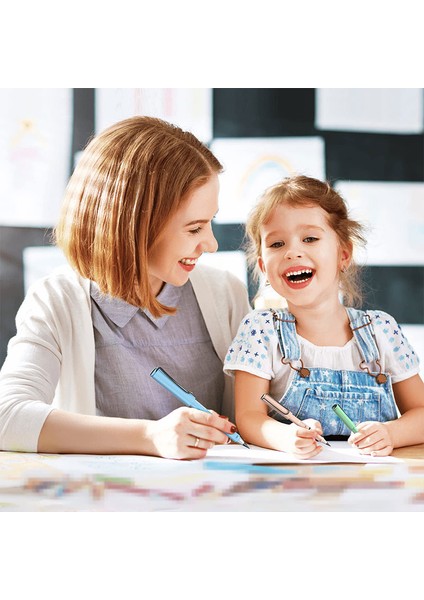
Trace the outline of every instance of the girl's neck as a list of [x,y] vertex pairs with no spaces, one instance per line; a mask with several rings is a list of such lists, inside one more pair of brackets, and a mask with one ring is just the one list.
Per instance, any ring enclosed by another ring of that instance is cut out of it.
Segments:
[[315,345],[320,346],[343,346],[352,338],[352,334],[347,313],[344,307],[338,302],[334,307],[318,307],[314,308],[296,307],[289,307],[290,312],[296,317],[296,329],[298,334]]

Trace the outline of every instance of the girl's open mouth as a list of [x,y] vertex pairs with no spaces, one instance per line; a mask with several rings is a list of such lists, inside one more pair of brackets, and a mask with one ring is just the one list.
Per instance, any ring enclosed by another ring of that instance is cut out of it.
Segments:
[[315,271],[312,269],[305,267],[298,267],[286,271],[283,275],[284,279],[290,288],[295,289],[300,289],[307,286],[313,278]]

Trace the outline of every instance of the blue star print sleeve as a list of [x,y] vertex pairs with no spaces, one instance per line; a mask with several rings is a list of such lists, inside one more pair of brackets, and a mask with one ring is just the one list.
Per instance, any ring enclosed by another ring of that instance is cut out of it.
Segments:
[[243,370],[258,376],[269,380],[274,377],[272,366],[272,360],[273,348],[277,342],[276,335],[274,331],[272,316],[270,312],[265,310],[254,310],[246,315],[240,325],[237,333],[226,355],[224,366],[224,371],[228,373],[235,370]]
[[381,357],[384,356],[385,370],[391,373],[393,383],[407,379],[420,372],[419,359],[413,348],[404,335],[401,327],[391,315],[381,311],[368,311],[372,319],[379,349]]

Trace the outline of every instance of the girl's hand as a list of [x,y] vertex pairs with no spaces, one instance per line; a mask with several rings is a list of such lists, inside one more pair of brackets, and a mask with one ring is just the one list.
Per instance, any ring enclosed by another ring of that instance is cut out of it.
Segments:
[[284,449],[299,458],[306,459],[314,457],[322,451],[322,447],[314,440],[318,435],[322,435],[322,427],[319,421],[312,419],[306,419],[302,421],[313,429],[310,430],[302,428],[293,423],[287,426],[289,434],[287,440],[289,445]]
[[390,455],[394,448],[393,441],[389,429],[385,423],[379,422],[363,422],[357,425],[358,433],[352,433],[347,441],[358,448],[361,454],[366,454],[374,456],[386,456]]
[[180,407],[158,421],[147,421],[146,436],[150,439],[152,447],[151,454],[167,458],[182,459],[197,459],[205,457],[208,449],[212,448],[215,444],[226,444],[229,439],[223,432],[233,433],[237,431],[235,425],[229,421],[227,417],[221,417],[215,412],[208,413],[196,409]]

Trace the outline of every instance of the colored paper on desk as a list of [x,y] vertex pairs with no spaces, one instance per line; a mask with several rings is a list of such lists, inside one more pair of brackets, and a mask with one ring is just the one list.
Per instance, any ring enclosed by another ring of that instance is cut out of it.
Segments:
[[360,454],[358,450],[353,447],[346,441],[332,441],[330,447],[323,446],[320,454],[311,459],[301,459],[289,453],[266,449],[258,446],[250,445],[250,450],[236,444],[217,445],[208,451],[206,458],[203,460],[220,460],[228,462],[237,462],[249,464],[296,464],[311,463],[315,464],[330,463],[393,463],[402,462],[402,460],[393,456],[379,457],[374,457],[367,455]]

